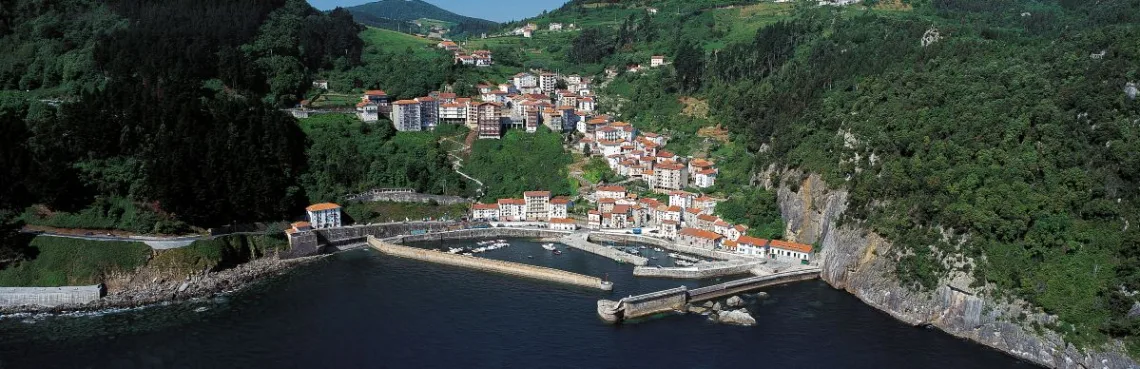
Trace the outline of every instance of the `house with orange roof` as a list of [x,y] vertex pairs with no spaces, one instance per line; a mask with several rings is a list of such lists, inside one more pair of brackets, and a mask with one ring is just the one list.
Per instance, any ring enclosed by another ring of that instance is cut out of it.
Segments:
[[736,252],[745,255],[754,255],[761,256],[765,255],[769,241],[769,240],[746,236],[741,236],[736,240],[738,244]]
[[477,220],[497,220],[500,216],[500,208],[498,204],[481,204],[477,203],[472,205],[472,219]]
[[625,187],[618,185],[605,185],[596,187],[595,198],[600,199],[621,199],[626,197],[627,191]]
[[704,195],[703,195],[692,200],[692,207],[700,209],[702,213],[707,214],[714,214],[716,205],[720,200]]
[[676,239],[677,237],[678,230],[680,227],[680,222],[673,220],[661,220],[658,225],[659,236],[668,239]]
[[549,221],[549,228],[553,230],[573,231],[577,229],[577,224],[573,219],[565,218],[551,218]]
[[600,229],[602,222],[602,213],[598,210],[589,210],[587,218],[588,222],[587,223],[588,227],[595,229]]
[[730,239],[737,240],[741,237],[745,236],[749,228],[747,225],[740,224],[736,224],[727,230],[724,235]]
[[522,221],[526,220],[526,201],[523,199],[500,199],[496,202],[499,208],[499,219],[506,221]]
[[334,203],[318,203],[306,207],[306,211],[308,216],[311,227],[315,229],[341,227],[341,206]]
[[714,186],[718,173],[717,169],[713,168],[709,168],[698,171],[693,177],[693,182],[695,187],[700,188],[708,188]]
[[526,191],[523,195],[526,207],[526,219],[534,221],[545,220],[549,219],[550,208],[549,203],[551,195],[551,191]]
[[552,198],[549,202],[549,219],[562,218],[567,218],[569,209],[572,205],[571,201],[568,197],[561,196]]
[[709,250],[713,250],[717,248],[724,237],[718,234],[707,230],[692,228],[683,228],[678,232],[677,243],[684,245]]
[[773,259],[780,260],[796,260],[805,263],[810,261],[813,250],[813,246],[805,244],[791,242],[779,240],[773,240],[768,244],[767,256]]

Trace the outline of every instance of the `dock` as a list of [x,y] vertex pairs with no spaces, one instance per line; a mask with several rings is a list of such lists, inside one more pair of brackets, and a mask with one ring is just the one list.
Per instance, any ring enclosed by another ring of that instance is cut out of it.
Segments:
[[638,266],[642,266],[647,265],[648,259],[644,257],[627,253],[620,250],[589,242],[588,239],[590,232],[577,232],[565,236],[561,238],[560,242],[570,247],[581,250],[611,259],[619,262],[632,264]]
[[743,259],[739,260],[712,262],[701,262],[693,266],[681,267],[658,267],[640,266],[634,268],[633,276],[684,279],[702,279],[734,275],[745,274],[765,263],[764,259],[758,259],[752,260]]
[[599,278],[556,269],[525,264],[452,254],[431,250],[393,244],[378,239],[372,236],[367,236],[367,242],[370,247],[382,253],[394,256],[442,264],[529,278],[608,291],[613,290],[613,283]]

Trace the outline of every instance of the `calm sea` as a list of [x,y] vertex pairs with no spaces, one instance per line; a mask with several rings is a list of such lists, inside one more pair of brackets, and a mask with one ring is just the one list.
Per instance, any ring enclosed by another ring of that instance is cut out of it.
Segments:
[[[631,277],[632,267],[572,249],[555,256],[532,241],[511,240],[513,245],[481,256],[530,263],[610,278],[616,289],[610,293],[387,257],[370,250],[343,252],[228,297],[97,316],[0,320],[0,368],[876,368],[1034,368],[1031,364],[933,330],[907,326],[859,302],[855,297],[814,280],[766,289],[770,298],[752,301],[748,307],[759,322],[754,328],[717,325],[698,315],[674,315],[639,323],[616,326],[603,323],[595,314],[595,301],[686,285],[692,287],[719,281],[688,282]],[[433,248],[470,244],[466,242],[421,244]],[[667,265],[667,256],[647,250],[655,260]]]

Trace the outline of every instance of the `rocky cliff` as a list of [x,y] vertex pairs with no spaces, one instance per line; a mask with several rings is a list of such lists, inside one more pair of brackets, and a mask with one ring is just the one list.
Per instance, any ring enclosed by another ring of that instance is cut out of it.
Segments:
[[1008,353],[1019,358],[1046,366],[1060,368],[1140,368],[1138,364],[1123,353],[1124,349],[1118,346],[1082,351],[1064,341],[1061,336],[1052,332],[1030,328],[1029,322],[1051,322],[1055,317],[1033,312],[1023,303],[997,302],[969,288],[969,275],[946,277],[940,287],[932,291],[914,291],[901,285],[894,276],[895,260],[891,243],[876,234],[849,224],[839,225],[838,221],[846,209],[847,192],[829,188],[816,174],[805,177],[800,173],[786,172],[779,175],[770,170],[757,177],[758,181],[769,189],[777,191],[782,214],[787,224],[786,235],[796,241],[810,244],[818,242],[822,250],[820,254],[823,279],[836,288],[848,291],[866,303],[911,325],[930,325],[953,335],[980,343]]

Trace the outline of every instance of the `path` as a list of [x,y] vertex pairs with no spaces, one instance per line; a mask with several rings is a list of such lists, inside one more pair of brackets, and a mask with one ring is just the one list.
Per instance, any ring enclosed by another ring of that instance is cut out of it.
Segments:
[[171,236],[169,237],[147,236],[118,236],[108,233],[101,234],[82,235],[36,230],[22,229],[20,233],[31,234],[42,237],[46,237],[65,238],[101,242],[140,242],[145,244],[156,250],[165,250],[186,247],[199,240],[210,240],[222,237],[234,235],[265,235],[267,232],[238,232],[212,236],[198,235]]
[[461,146],[459,149],[448,153],[448,156],[453,159],[452,162],[452,169],[461,176],[477,184],[478,186],[475,198],[478,199],[484,195],[484,188],[485,186],[483,182],[461,171],[460,168],[464,165],[461,163],[465,160],[460,156],[455,154],[454,152],[469,154],[471,150],[472,137],[476,134],[476,131],[469,131],[469,132],[464,142],[460,142],[451,137],[444,137],[439,140],[442,141],[450,141]]

